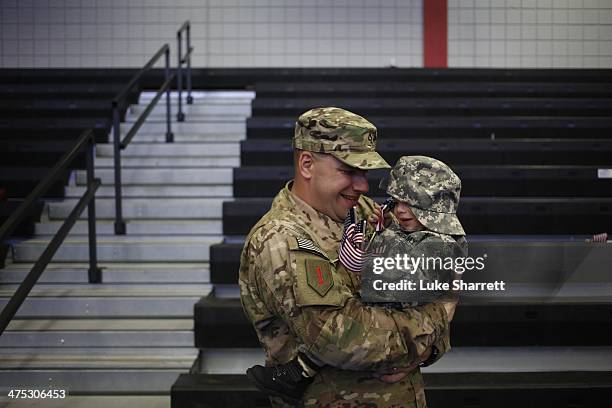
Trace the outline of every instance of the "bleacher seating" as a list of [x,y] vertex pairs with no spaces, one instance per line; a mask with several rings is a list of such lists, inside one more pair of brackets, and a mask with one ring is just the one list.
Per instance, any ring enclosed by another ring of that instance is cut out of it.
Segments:
[[[516,266],[512,276],[519,285],[566,271],[553,262],[535,262],[538,247],[547,253],[546,259],[567,262],[562,266],[588,268],[588,264],[581,264],[585,238],[594,233],[612,230],[612,180],[598,177],[598,169],[612,167],[612,70],[476,70],[332,69],[203,69],[194,71],[194,88],[255,89],[252,116],[246,123],[247,139],[241,143],[240,167],[233,171],[233,200],[223,204],[223,230],[227,241],[210,247],[210,280],[215,286],[214,294],[201,299],[194,307],[195,345],[201,352],[192,373],[180,375],[172,390],[172,408],[201,407],[267,407],[267,399],[245,379],[244,367],[263,359],[254,331],[241,310],[236,287],[239,257],[246,232],[267,209],[275,193],[292,177],[290,140],[297,115],[314,106],[337,105],[362,114],[379,126],[379,151],[392,164],[403,154],[426,154],[448,162],[460,175],[464,186],[459,214],[472,242],[470,251],[490,245],[504,245],[504,260]],[[535,296],[530,292],[490,303],[464,298],[453,323],[452,342],[456,350],[424,372],[429,407],[499,407],[530,406],[589,407],[612,396],[612,355],[608,345],[612,327],[612,304],[604,286],[597,286],[601,276],[594,276],[590,287],[577,285],[570,294]],[[6,219],[36,182],[54,165],[84,128],[94,127],[98,142],[107,142],[110,128],[110,100],[129,79],[134,70],[0,70],[0,190],[0,223]],[[31,235],[44,206],[41,201],[15,233],[18,237]],[[370,172],[370,196],[383,200],[377,181],[384,172]],[[49,191],[47,198],[62,198],[63,187],[60,182]],[[610,249],[597,243],[598,256],[609,264]],[[158,70],[147,80],[158,87],[163,73]],[[73,168],[85,168],[84,154],[73,163]],[[139,89],[135,89],[124,106],[137,100]],[[580,256],[568,256],[564,244],[576,250]],[[0,264],[9,248],[0,245]],[[503,267],[495,272],[508,280]],[[519,266],[527,258],[529,269]]]
[[[4,222],[21,201],[72,146],[80,134],[87,128],[93,128],[97,142],[107,142],[112,119],[111,100],[129,80],[132,70],[107,71],[102,70],[27,69],[23,70],[3,69],[0,73],[0,188],[4,188],[8,201],[0,204],[0,223]],[[27,218],[14,233],[18,236],[32,236],[34,229],[34,222],[38,220],[42,205],[38,207],[38,213]],[[69,177],[66,171],[66,176],[52,187],[45,197],[60,198],[64,196],[64,188]],[[136,101],[140,89],[135,88],[122,106],[122,117],[129,104]],[[70,169],[85,169],[85,156],[83,152],[71,165]]]
[[[554,262],[572,258],[557,251],[571,242],[577,251],[589,251],[583,240],[592,233],[612,230],[610,179],[598,178],[598,169],[612,167],[611,70],[470,70],[326,69],[246,70],[202,70],[194,78],[232,86],[251,85],[256,92],[252,117],[247,122],[247,139],[241,143],[241,167],[234,169],[234,200],[223,203],[223,229],[227,242],[211,247],[210,275],[216,294],[202,299],[195,307],[195,342],[200,351],[199,373],[182,375],[172,389],[173,408],[200,406],[267,406],[265,400],[228,359],[228,372],[219,372],[220,356],[240,355],[248,361],[261,362],[262,355],[253,330],[241,311],[236,284],[239,258],[245,234],[268,208],[273,196],[292,176],[291,138],[296,117],[309,108],[328,105],[343,107],[368,117],[379,129],[378,151],[391,163],[407,153],[429,155],[448,162],[464,180],[459,215],[472,243],[469,250],[514,242],[518,247],[501,250],[505,261],[514,262],[517,282],[531,282],[565,270]],[[612,365],[606,338],[612,330],[610,296],[578,286],[551,299],[519,295],[489,304],[466,298],[458,309],[452,332],[453,354],[424,371],[429,406],[489,407],[538,406],[588,407],[611,394]],[[377,187],[381,172],[370,172],[370,195],[380,200],[385,196]],[[543,250],[547,255],[539,263],[533,251]],[[563,267],[576,268],[582,258],[578,257]],[[511,280],[505,267],[496,273]],[[601,254],[608,260],[610,251],[604,246]],[[548,354],[556,356],[555,365],[546,359]],[[523,261],[529,260],[529,268],[519,268]],[[592,363],[576,364],[573,358]]]

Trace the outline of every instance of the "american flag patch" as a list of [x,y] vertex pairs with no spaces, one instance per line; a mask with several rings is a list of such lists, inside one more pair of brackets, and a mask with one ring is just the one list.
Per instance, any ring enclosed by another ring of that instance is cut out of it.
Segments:
[[324,251],[314,244],[311,240],[301,237],[297,237],[296,240],[298,245],[298,249],[310,252],[321,256],[327,259],[328,259],[328,257],[324,252]]

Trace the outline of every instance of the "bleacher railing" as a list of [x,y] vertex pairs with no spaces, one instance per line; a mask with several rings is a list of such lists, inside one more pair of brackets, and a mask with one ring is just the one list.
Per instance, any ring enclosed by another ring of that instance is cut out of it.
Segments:
[[[178,59],[177,72],[178,109],[177,116],[177,122],[184,122],[185,116],[182,110],[183,73],[183,65],[186,65],[186,79],[187,93],[186,104],[193,104],[193,98],[191,94],[192,90],[191,69],[191,55],[194,49],[191,45],[190,28],[190,22],[186,21],[177,32]],[[186,46],[185,48],[186,52],[183,57],[183,31],[185,34]]]
[[95,142],[92,129],[84,131],[75,144],[57,163],[50,171],[46,178],[39,183],[25,199],[18,209],[14,212],[0,228],[0,242],[6,241],[27,215],[32,206],[39,200],[61,176],[63,172],[82,150],[86,149],[87,171],[87,189],[76,205],[47,246],[28,274],[0,313],[0,335],[2,334],[48,265],[86,206],[88,207],[89,261],[88,279],[90,283],[102,283],[101,271],[98,267],[97,262],[96,231],[95,193],[101,183],[100,179],[94,178],[94,146]]
[[[114,159],[115,201],[115,217],[114,230],[116,235],[124,235],[126,232],[126,227],[122,212],[122,193],[121,170],[121,151],[127,147],[155,106],[164,92],[166,93],[166,142],[170,143],[173,142],[174,136],[171,130],[171,113],[170,86],[175,74],[171,74],[170,67],[170,49],[168,44],[164,44],[159,50],[117,95],[112,101],[113,117]],[[135,122],[122,140],[120,126],[120,110],[124,101],[131,91],[139,82],[145,73],[149,71],[156,63],[160,59],[162,55],[165,56],[165,81],[156,94]]]

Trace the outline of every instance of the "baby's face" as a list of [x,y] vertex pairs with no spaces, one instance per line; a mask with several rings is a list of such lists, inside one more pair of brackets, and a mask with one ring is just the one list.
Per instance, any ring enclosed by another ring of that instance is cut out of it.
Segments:
[[398,220],[402,229],[412,232],[417,231],[423,230],[425,228],[423,224],[421,224],[415,216],[410,208],[407,204],[397,201],[394,207],[393,213]]

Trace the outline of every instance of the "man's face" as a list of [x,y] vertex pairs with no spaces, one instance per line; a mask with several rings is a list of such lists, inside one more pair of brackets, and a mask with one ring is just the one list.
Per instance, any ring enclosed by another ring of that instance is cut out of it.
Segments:
[[341,222],[345,219],[351,207],[357,205],[357,202],[361,195],[367,193],[369,188],[366,177],[367,171],[348,166],[329,154],[317,154],[313,154],[314,160],[312,171],[312,179],[313,201],[311,204],[314,208],[335,220]]
[[412,232],[417,231],[423,230],[424,226],[416,217],[408,205],[405,203],[397,201],[394,207],[393,212],[395,216],[398,220],[403,230]]

